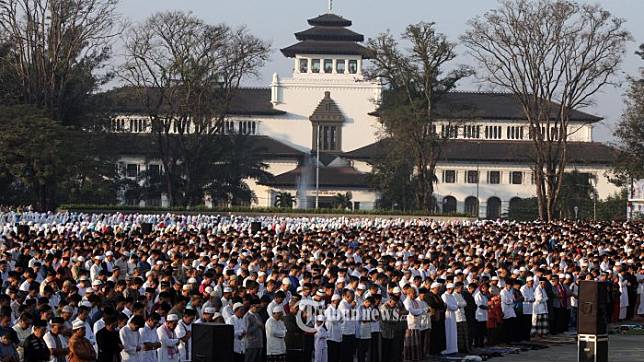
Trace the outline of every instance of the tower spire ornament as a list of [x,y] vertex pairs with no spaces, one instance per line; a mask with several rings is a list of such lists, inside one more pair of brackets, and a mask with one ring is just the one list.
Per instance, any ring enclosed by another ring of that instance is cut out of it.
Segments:
[[328,13],[333,13],[333,0],[328,0]]

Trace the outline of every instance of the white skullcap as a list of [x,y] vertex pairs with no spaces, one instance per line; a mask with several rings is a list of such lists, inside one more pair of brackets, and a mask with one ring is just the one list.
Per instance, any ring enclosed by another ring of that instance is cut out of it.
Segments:
[[208,307],[204,309],[204,313],[208,314],[212,314],[216,313],[216,309],[213,307]]
[[286,277],[282,279],[282,284],[286,285],[290,285],[291,283],[290,279],[287,277]]
[[239,302],[238,302],[234,304],[233,307],[233,311],[235,311],[240,308],[243,307],[243,304]]
[[62,312],[69,313],[73,313],[73,309],[70,305],[66,306],[62,308]]
[[398,287],[394,287],[392,290],[392,294],[397,294],[401,293],[401,289]]
[[433,282],[430,287],[430,289],[438,288],[441,287],[441,284],[437,282]]
[[453,283],[449,283],[446,285],[446,289],[452,289],[454,288],[454,284]]
[[224,287],[223,292],[226,293],[232,292],[232,288],[228,287]]
[[499,278],[497,276],[493,276],[491,279],[491,281],[499,281]]
[[325,319],[324,315],[320,314],[318,316],[317,314],[316,321],[325,321]]
[[75,320],[72,324],[72,329],[75,330],[86,327],[85,326],[85,322],[84,322],[80,320]]
[[187,282],[189,284],[196,284],[197,282],[197,280],[196,279],[192,277],[193,278],[189,278]]
[[167,316],[166,320],[170,322],[174,321],[178,321],[179,319],[178,315],[175,314],[171,314]]
[[279,313],[283,313],[284,311],[283,307],[281,306],[277,306],[273,308],[272,311],[273,314]]

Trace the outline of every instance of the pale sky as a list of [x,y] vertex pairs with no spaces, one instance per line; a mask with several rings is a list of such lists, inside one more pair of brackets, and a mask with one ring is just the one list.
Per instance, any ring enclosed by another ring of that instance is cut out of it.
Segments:
[[[223,23],[233,26],[245,25],[255,35],[270,42],[272,46],[271,60],[264,68],[259,79],[248,79],[246,85],[268,87],[273,73],[277,72],[282,77],[292,74],[292,60],[284,57],[278,50],[296,43],[293,33],[309,28],[306,20],[326,12],[327,0],[171,0],[121,0],[120,11],[123,17],[133,22],[141,21],[155,12],[178,9],[191,12],[212,24]],[[401,33],[408,24],[424,21],[436,23],[438,30],[446,34],[454,42],[467,28],[466,21],[497,6],[497,0],[333,0],[335,13],[353,21],[351,29],[364,35],[368,39],[388,29],[397,34]],[[636,40],[630,44],[621,72],[622,81],[628,75],[636,75],[644,63],[634,52],[640,43],[644,42],[644,0],[604,0],[591,2],[598,3],[615,15],[627,19],[626,26]],[[595,105],[586,111],[605,118],[601,123],[595,125],[594,138],[600,141],[611,141],[614,127],[623,109],[624,86],[606,88],[595,97]],[[473,80],[460,83],[457,90],[486,90],[485,86]],[[471,58],[466,55],[464,47],[457,47],[459,55],[454,62],[462,64],[472,64]]]

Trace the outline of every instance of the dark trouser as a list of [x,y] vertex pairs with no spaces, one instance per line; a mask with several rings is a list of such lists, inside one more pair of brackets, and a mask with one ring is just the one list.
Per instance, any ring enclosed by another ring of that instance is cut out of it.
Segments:
[[554,320],[554,328],[550,328],[552,333],[557,334],[567,331],[568,319],[568,314],[566,308],[553,308]]
[[233,356],[233,361],[236,362],[244,362],[245,358],[244,354],[236,353],[234,353]]
[[314,335],[311,335],[305,334],[303,340],[303,357],[302,357],[304,361],[309,361],[312,359],[314,350]]
[[[381,338],[382,361],[389,362],[393,359],[392,352],[393,348],[394,340],[392,337],[391,339],[385,338]],[[331,362],[330,358],[328,362]]]
[[353,362],[356,349],[356,339],[355,335],[343,335],[341,345],[340,347],[341,359],[342,362]]
[[262,348],[247,348],[244,355],[245,357],[244,361],[247,362],[261,362],[262,360]]
[[502,339],[504,343],[508,344],[514,341],[514,334],[515,336],[517,331],[516,326],[516,317],[512,317],[514,318],[510,318],[504,319],[501,328],[503,332],[502,335]]
[[445,321],[444,319],[442,320],[432,320],[432,327],[430,330],[431,341],[430,346],[430,354],[434,355],[439,354],[446,349]]
[[483,348],[485,345],[485,338],[487,334],[487,329],[486,322],[484,321],[476,321],[475,333],[474,346],[478,348]]
[[527,341],[531,340],[530,339],[532,326],[532,314],[522,314],[521,317],[521,333],[520,333],[522,340]]
[[287,361],[290,362],[299,362],[303,361],[302,354],[303,356],[303,351],[298,349],[291,349],[287,350]]
[[370,357],[369,352],[371,345],[371,339],[358,339],[358,343],[357,354],[358,362],[366,362],[371,360]]
[[327,345],[328,361],[340,361],[340,342],[338,342],[327,340]]
[[468,339],[467,344],[468,350],[470,350],[474,347],[478,326],[477,321],[475,320],[469,320],[467,321],[468,327]]
[[379,332],[372,332],[371,337],[371,343],[370,354],[371,362],[380,362],[381,360],[381,348],[380,350],[381,342],[381,333]]

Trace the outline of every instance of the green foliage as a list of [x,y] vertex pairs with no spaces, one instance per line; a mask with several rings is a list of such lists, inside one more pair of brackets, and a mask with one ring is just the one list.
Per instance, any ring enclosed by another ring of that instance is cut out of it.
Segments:
[[291,193],[287,192],[281,192],[276,195],[274,206],[278,208],[285,208],[289,209],[292,208],[295,203],[295,198]]
[[[260,214],[272,214],[305,215],[309,214],[318,215],[370,215],[395,216],[414,216],[421,217],[446,216],[441,214],[433,214],[420,210],[402,212],[398,210],[354,210],[332,209],[310,209],[266,208],[234,207],[220,207],[208,208],[204,206],[192,207],[145,207],[122,205],[111,205],[99,204],[95,205],[87,204],[61,204],[58,209],[62,211],[79,212],[92,212],[105,213],[126,212],[149,213],[164,213],[168,212],[187,213],[212,213],[216,214],[235,213]],[[469,216],[462,214],[455,213],[448,216],[467,218]]]
[[538,202],[536,198],[526,198],[515,202],[509,209],[507,216],[509,220],[524,221],[533,221],[539,219]]
[[352,209],[352,196],[351,192],[346,192],[345,194],[339,193],[334,196],[334,200],[333,203],[334,207],[338,209],[347,210]]

